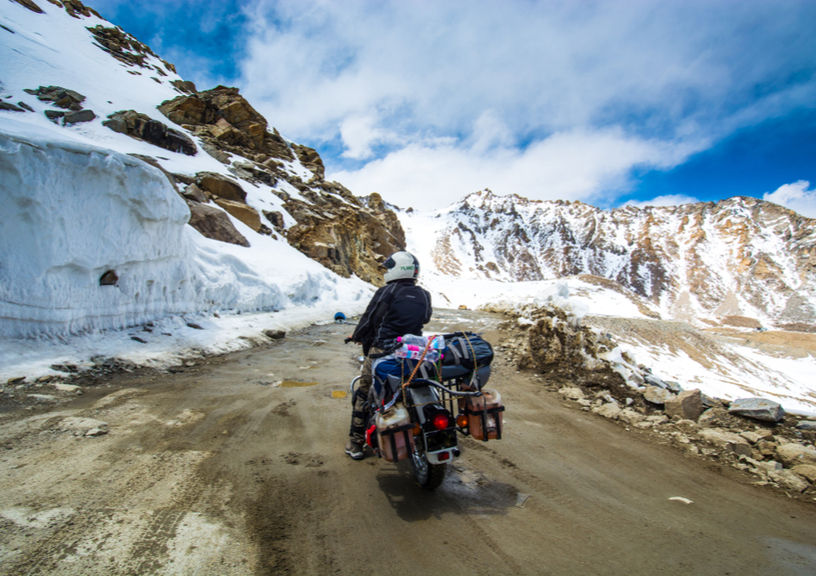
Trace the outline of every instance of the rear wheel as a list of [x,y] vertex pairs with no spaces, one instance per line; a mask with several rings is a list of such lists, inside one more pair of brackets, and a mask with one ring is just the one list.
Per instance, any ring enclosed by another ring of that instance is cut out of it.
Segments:
[[417,449],[413,452],[411,461],[415,479],[418,485],[424,489],[429,490],[433,490],[440,486],[444,479],[447,467],[447,464],[430,464],[427,460],[424,450]]

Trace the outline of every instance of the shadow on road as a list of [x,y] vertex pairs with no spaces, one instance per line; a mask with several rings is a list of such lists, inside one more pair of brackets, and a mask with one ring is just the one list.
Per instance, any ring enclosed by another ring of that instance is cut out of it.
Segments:
[[400,518],[406,521],[419,521],[434,517],[438,518],[447,513],[463,515],[476,514],[506,514],[508,509],[519,505],[521,495],[515,487],[506,483],[494,482],[457,466],[449,466],[445,480],[441,486],[434,491],[427,491],[416,485],[410,471],[410,466],[407,464],[379,470],[377,477],[380,488]]

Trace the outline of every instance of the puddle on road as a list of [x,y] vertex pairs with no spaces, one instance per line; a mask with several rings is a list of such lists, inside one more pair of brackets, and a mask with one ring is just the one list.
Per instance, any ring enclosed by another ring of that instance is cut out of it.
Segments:
[[281,380],[280,387],[288,388],[307,387],[314,386],[318,385],[318,382],[310,381],[285,380],[284,380]]

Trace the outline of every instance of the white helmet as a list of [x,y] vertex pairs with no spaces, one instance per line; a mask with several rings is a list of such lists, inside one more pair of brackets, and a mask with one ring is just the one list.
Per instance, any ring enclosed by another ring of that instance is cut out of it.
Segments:
[[386,283],[399,279],[417,279],[419,272],[419,261],[410,253],[405,251],[401,251],[393,254],[381,265],[386,268],[384,276]]

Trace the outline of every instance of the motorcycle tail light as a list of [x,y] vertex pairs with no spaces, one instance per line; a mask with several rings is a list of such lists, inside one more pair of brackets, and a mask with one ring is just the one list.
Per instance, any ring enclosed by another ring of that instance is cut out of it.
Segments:
[[468,423],[468,419],[467,415],[463,414],[461,414],[457,416],[457,426],[461,428],[463,428],[467,427]]
[[445,461],[450,459],[450,453],[448,452],[442,452],[437,455],[439,461]]
[[439,413],[433,417],[432,422],[433,427],[437,430],[443,430],[449,427],[450,421],[449,417],[445,414]]

